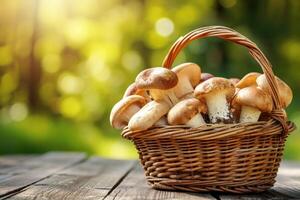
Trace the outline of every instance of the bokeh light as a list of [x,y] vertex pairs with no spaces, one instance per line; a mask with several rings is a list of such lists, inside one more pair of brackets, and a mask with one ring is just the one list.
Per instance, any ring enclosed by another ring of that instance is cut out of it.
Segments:
[[73,97],[66,97],[62,99],[60,103],[60,110],[63,115],[67,117],[74,118],[76,118],[76,116],[81,117],[77,115],[79,115],[82,108],[80,101],[77,98]]
[[81,92],[83,88],[83,84],[80,78],[79,78],[72,74],[68,72],[65,72],[61,74],[58,79],[58,85],[59,89],[62,93],[69,94],[77,94]]
[[10,107],[9,112],[9,114],[10,118],[14,121],[20,121],[24,120],[27,116],[28,115],[28,111],[27,107],[24,103],[18,102],[14,104]]
[[155,25],[156,32],[160,35],[164,37],[166,37],[172,34],[174,30],[174,23],[168,18],[161,18],[158,20],[157,21]]

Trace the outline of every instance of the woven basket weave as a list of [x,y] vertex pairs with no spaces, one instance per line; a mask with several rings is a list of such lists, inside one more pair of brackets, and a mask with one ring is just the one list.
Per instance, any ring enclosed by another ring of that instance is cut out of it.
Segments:
[[139,153],[141,162],[145,171],[146,178],[152,187],[156,189],[178,190],[198,192],[211,191],[216,191],[237,193],[258,192],[264,191],[273,186],[277,172],[282,156],[284,147],[284,143],[289,132],[294,130],[295,126],[292,122],[288,122],[284,117],[279,100],[277,84],[274,78],[271,64],[262,52],[254,43],[244,36],[233,30],[226,27],[218,26],[211,26],[197,29],[178,39],[171,48],[163,62],[163,66],[167,68],[171,68],[172,64],[179,53],[188,43],[196,39],[208,37],[218,37],[239,44],[248,48],[250,54],[259,64],[266,75],[268,82],[271,87],[271,93],[274,103],[274,109],[271,114],[271,119],[268,121],[261,121],[253,123],[223,124],[210,124],[197,128],[189,128],[185,126],[167,126],[151,128],[145,131],[140,131],[132,132],[126,127],[121,134],[125,138],[133,141]]

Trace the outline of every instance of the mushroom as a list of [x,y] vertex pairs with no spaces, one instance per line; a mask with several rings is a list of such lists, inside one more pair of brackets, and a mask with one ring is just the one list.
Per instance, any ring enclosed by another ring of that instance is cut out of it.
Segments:
[[123,96],[123,98],[127,97],[128,96],[135,95],[139,95],[143,97],[147,100],[147,102],[151,101],[151,99],[149,95],[148,95],[146,90],[140,89],[138,89],[135,82],[131,84],[130,84],[126,90]]
[[273,107],[273,104],[271,96],[267,93],[265,92],[261,89],[255,86],[249,86],[251,87],[246,87],[239,90],[239,91],[236,95],[233,100],[233,105],[237,104],[237,105],[241,106],[241,110],[239,122],[257,122],[260,116],[261,112],[271,112]]
[[128,124],[129,129],[132,131],[140,131],[145,130],[153,126],[156,122],[160,120],[161,117],[165,115],[169,111],[170,107],[168,103],[164,101],[160,100],[162,101],[152,101],[148,103],[141,109],[138,112],[133,115]]
[[138,95],[133,95],[126,97],[121,100],[116,104],[114,106],[111,111],[110,116],[110,122],[112,126],[113,127],[117,129],[121,129],[125,127],[128,123],[132,116],[137,112],[146,104],[146,100],[145,98]]
[[178,78],[176,74],[172,71],[168,69],[161,67],[157,67],[153,68],[150,68],[143,71],[139,73],[135,80],[136,86],[138,89],[149,90],[150,94],[150,95],[154,100],[158,101],[162,100],[166,102],[171,106],[177,103],[178,99],[175,94],[172,88],[176,86],[178,82]]
[[204,107],[200,105],[202,104],[201,103],[198,99],[194,98],[190,98],[179,102],[169,111],[168,116],[168,123],[172,125],[186,125],[193,128],[196,128],[204,124],[206,124],[201,114],[200,113]]
[[227,79],[219,77],[213,77],[199,84],[195,89],[194,94],[197,99],[205,98],[207,106],[208,106],[208,110],[210,121],[213,123],[221,122],[226,123],[231,121],[232,115],[230,112],[229,107],[227,100],[231,100],[232,96],[234,95],[235,89],[234,85]]
[[199,84],[200,81],[201,71],[200,67],[196,64],[192,63],[186,63],[179,65],[172,69],[173,72],[175,72],[178,78],[178,82],[174,90],[176,97],[180,99],[187,97],[185,96],[192,97],[194,89],[195,86]]
[[159,127],[168,125],[167,117],[165,116],[163,116],[156,122],[155,123],[153,126],[155,127]]
[[[282,108],[286,108],[291,102],[293,97],[293,94],[291,88],[283,81],[277,77],[275,77],[276,81],[278,85],[279,95],[280,103],[282,107]],[[261,74],[256,80],[257,85],[263,90],[268,93],[271,94],[270,87],[264,74]]]
[[201,73],[201,77],[200,82],[203,82],[209,79],[214,77],[215,76],[209,73]]
[[260,73],[255,72],[251,72],[247,74],[246,74],[239,82],[235,84],[235,88],[236,87],[241,89],[242,88],[248,87],[254,85],[256,86],[256,81],[257,77],[258,77],[262,74]]
[[229,80],[234,84],[232,85],[236,85],[240,80],[241,79],[235,78],[230,78]]

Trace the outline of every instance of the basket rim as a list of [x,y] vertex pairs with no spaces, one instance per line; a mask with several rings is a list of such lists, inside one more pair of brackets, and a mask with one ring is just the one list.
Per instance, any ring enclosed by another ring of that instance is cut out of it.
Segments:
[[[230,137],[238,137],[240,138],[253,136],[282,135],[282,137],[286,137],[287,134],[285,133],[281,123],[274,119],[271,119],[267,121],[249,122],[245,123],[225,124],[207,124],[203,126],[196,128],[191,128],[184,125],[152,127],[146,130],[140,131],[130,131],[128,127],[124,128],[121,135],[126,139],[132,140],[136,138],[137,139],[174,139],[197,140],[207,140],[224,139]],[[288,134],[295,130],[296,126],[294,122],[288,121],[287,120]]]

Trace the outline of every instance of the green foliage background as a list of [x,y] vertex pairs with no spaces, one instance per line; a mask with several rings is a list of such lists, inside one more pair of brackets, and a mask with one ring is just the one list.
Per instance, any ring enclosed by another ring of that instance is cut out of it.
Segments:
[[[122,96],[125,89],[134,79],[138,72],[148,67],[159,66],[171,45],[179,36],[199,27],[209,25],[223,25],[231,27],[242,33],[257,43],[273,64],[275,74],[284,80],[292,87],[295,96],[292,104],[288,109],[289,118],[299,125],[300,89],[299,69],[300,61],[300,1],[294,0],[283,1],[279,0],[251,1],[225,0],[193,0],[189,1],[143,0],[111,0],[107,1],[89,0],[82,1],[78,0],[2,0],[0,8],[0,112],[0,154],[21,153],[39,153],[51,150],[68,150],[85,151],[91,154],[121,158],[132,158],[137,156],[132,144],[120,138],[120,131],[113,130],[109,124],[109,113],[111,108]],[[198,63],[204,71],[225,77],[241,77],[248,72],[261,70],[244,48],[216,39],[206,39],[193,42],[177,59],[176,64],[188,61]],[[285,154],[286,159],[300,159],[300,138],[298,129],[288,138]]]

